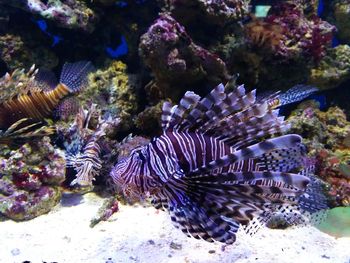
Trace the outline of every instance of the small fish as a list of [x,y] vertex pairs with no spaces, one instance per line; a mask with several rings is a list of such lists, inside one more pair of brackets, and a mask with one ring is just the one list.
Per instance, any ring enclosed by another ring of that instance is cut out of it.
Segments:
[[[81,62],[71,63],[65,63],[63,67],[59,83],[53,88],[49,88],[52,83],[36,77],[38,72],[33,66],[29,72],[30,79],[26,83],[22,82],[18,82],[16,86],[17,92],[9,97],[3,97],[3,100],[0,100],[0,129],[8,127],[17,121],[24,118],[29,118],[35,120],[42,120],[51,115],[54,111],[64,99],[79,91],[85,83],[87,74],[93,70],[92,62],[82,61]],[[4,78],[6,83],[11,82],[12,76],[17,74],[13,73],[12,75],[6,74]]]
[[305,152],[299,135],[289,134],[268,139],[271,135],[285,131],[290,127],[278,114],[278,110],[272,110],[269,106],[269,97],[256,102],[256,90],[246,93],[243,85],[236,87],[229,94],[221,83],[203,98],[193,92],[186,92],[178,105],[173,106],[168,102],[164,103],[161,119],[163,134],[144,146],[134,149],[129,156],[121,160],[115,165],[110,174],[115,184],[127,197],[152,198],[152,203],[155,207],[168,210],[172,220],[186,235],[212,242],[217,241],[229,244],[235,243],[237,230],[243,226],[249,234],[255,232],[255,226],[252,222],[256,220],[264,225],[278,212],[290,223],[304,222],[304,214],[311,214],[328,207],[313,186],[319,186],[313,183],[307,169],[299,173],[294,172],[302,167]]

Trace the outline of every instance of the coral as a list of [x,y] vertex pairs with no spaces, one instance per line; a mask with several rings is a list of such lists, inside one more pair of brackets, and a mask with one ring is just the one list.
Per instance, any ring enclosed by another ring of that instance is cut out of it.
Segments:
[[54,53],[45,47],[33,41],[29,41],[27,38],[17,34],[5,34],[0,36],[0,59],[6,64],[8,68],[12,70],[16,68],[26,68],[30,66],[35,63],[41,67],[45,68],[50,69],[54,67],[58,64],[58,60]]
[[42,16],[42,17],[52,21],[58,26],[61,27],[73,29],[80,29],[89,32],[93,31],[95,24],[98,21],[97,16],[94,11],[87,6],[85,1],[80,0],[76,1],[68,0],[69,1],[51,0],[47,1],[35,0],[15,0],[11,1],[7,1],[5,5],[9,5],[13,7],[17,7],[22,9],[33,14]]
[[17,149],[11,149],[2,144],[1,153],[2,159],[0,164],[1,168],[0,173],[0,198],[1,202],[0,209],[0,213],[14,220],[27,220],[48,212],[60,199],[61,193],[58,187],[65,179],[65,161],[63,152],[54,148],[50,141],[49,137],[44,137],[40,140],[36,140],[24,144]]
[[136,90],[138,84],[137,81],[137,77],[127,74],[127,68],[125,64],[119,61],[112,61],[106,69],[101,69],[90,75],[87,87],[79,96],[79,98],[83,105],[90,105],[95,102],[102,111],[102,114],[107,113],[113,116],[116,116],[121,119],[121,125],[120,129],[128,129],[132,123],[132,115],[136,112],[138,107],[137,103]]
[[263,51],[268,51],[272,54],[278,56],[288,59],[294,59],[300,56],[309,57],[313,58],[315,61],[319,61],[325,54],[326,47],[330,46],[335,27],[331,25],[327,22],[322,20],[316,16],[306,17],[301,8],[297,5],[293,3],[282,3],[274,6],[270,9],[269,14],[263,21],[254,20],[246,26],[246,35],[249,42],[255,46],[264,48]]
[[350,47],[347,45],[340,45],[336,47],[328,50],[326,56],[322,58],[317,67],[312,68],[310,76],[308,82],[322,89],[329,89],[334,88],[338,86],[345,81],[350,78]]
[[227,71],[225,63],[216,55],[201,47],[195,44],[185,30],[185,28],[169,15],[163,13],[150,27],[146,33],[141,36],[139,47],[140,54],[147,66],[150,67],[155,77],[158,88],[160,88],[164,95],[164,98],[170,97],[175,100],[181,93],[184,86],[198,84],[202,81],[213,85],[228,79]]
[[227,24],[245,18],[249,13],[249,8],[250,0],[213,0],[215,1],[201,0],[190,1],[182,0],[165,0],[166,7],[176,19],[182,23],[187,24],[188,20],[192,20],[199,19],[208,23],[223,26]]
[[349,141],[350,131],[350,122],[347,121],[345,113],[339,107],[331,107],[325,112],[320,111],[315,103],[308,101],[301,104],[292,114],[288,120],[292,127],[290,131],[302,135],[305,143],[309,150],[309,155],[316,160],[316,174],[329,184],[328,192],[331,198],[331,202],[335,206],[350,204],[350,178],[346,172],[347,166],[350,159]]
[[158,134],[161,129],[160,119],[162,111],[162,106],[164,101],[162,101],[157,104],[153,106],[147,107],[145,110],[138,114],[135,120],[136,127],[141,130],[142,130],[143,134],[149,135],[150,136],[154,136]]
[[335,26],[336,24],[338,30],[337,34],[339,38],[349,43],[350,39],[350,1],[348,0],[338,0],[333,2],[333,12],[335,20]]

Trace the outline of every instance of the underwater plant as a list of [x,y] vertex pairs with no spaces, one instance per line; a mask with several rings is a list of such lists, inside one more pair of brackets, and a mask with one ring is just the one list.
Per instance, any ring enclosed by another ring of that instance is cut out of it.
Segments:
[[256,101],[255,90],[246,93],[244,86],[230,87],[230,82],[225,88],[221,83],[203,98],[193,92],[186,92],[178,105],[172,106],[170,102],[164,102],[161,119],[163,134],[153,139],[149,144],[134,149],[127,158],[120,160],[114,167],[110,174],[115,184],[120,187],[124,195],[141,199],[151,196],[154,207],[168,210],[174,223],[187,235],[210,242],[217,241],[229,244],[236,242],[236,233],[242,224],[248,232],[255,232],[255,224],[248,224],[255,218],[264,225],[276,213],[280,214],[289,222],[293,224],[305,221],[303,214],[314,213],[327,208],[326,199],[318,190],[319,186],[307,169],[298,174],[293,171],[303,166],[304,148],[301,143],[301,137],[293,133],[268,139],[266,138],[287,130],[289,126],[278,114],[278,110],[272,110],[268,103],[275,98],[270,97]]

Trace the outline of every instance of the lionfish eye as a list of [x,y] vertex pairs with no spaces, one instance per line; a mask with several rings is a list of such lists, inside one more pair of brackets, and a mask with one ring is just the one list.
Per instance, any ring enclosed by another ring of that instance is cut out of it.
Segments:
[[140,151],[142,150],[139,150],[135,152],[137,153],[139,158],[141,161],[145,161],[146,159],[142,152]]

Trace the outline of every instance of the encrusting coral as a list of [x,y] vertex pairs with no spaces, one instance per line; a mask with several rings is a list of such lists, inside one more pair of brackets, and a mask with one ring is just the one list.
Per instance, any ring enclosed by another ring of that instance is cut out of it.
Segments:
[[303,11],[298,5],[291,3],[282,3],[271,7],[268,15],[263,21],[255,20],[246,26],[246,32],[247,40],[251,42],[254,46],[262,47],[264,51],[268,51],[275,55],[289,59],[301,56],[311,57],[316,61],[318,61],[325,55],[326,47],[330,46],[335,27],[316,16],[306,17]]
[[166,8],[176,19],[182,23],[186,24],[190,20],[199,20],[218,25],[222,26],[231,22],[240,20],[246,17],[249,13],[249,8],[250,0],[213,0],[215,1],[201,0],[190,1],[182,0],[164,0]]
[[328,50],[326,55],[320,61],[317,66],[311,69],[311,73],[308,82],[311,84],[316,86],[321,89],[329,89],[334,88],[338,86],[342,83],[350,78],[350,47],[347,45],[340,45],[336,47]]
[[27,220],[48,212],[60,201],[61,193],[59,186],[65,179],[65,166],[66,164],[63,151],[55,148],[51,143],[49,137],[43,137],[42,139],[26,143],[16,149],[12,149],[4,145],[0,145],[1,152],[0,173],[0,213],[11,219],[18,220]]
[[332,1],[333,12],[335,21],[335,25],[336,25],[338,30],[337,34],[339,38],[349,43],[350,41],[350,1],[348,0],[335,0],[337,1]]
[[329,184],[328,192],[331,197],[331,201],[334,206],[344,205],[350,206],[350,169],[349,165],[350,155],[349,144],[350,138],[350,122],[347,121],[345,113],[339,107],[331,107],[325,112],[319,110],[317,104],[311,101],[306,101],[298,106],[298,107],[291,115],[288,120],[291,125],[291,132],[299,134],[303,136],[304,142],[309,150],[309,154],[313,161],[316,167],[316,174]]
[[23,68],[30,67],[34,62],[42,67],[49,69],[53,68],[58,64],[58,60],[54,53],[49,49],[42,45],[32,40],[31,41],[21,35],[17,34],[4,34],[0,36],[0,59],[7,65],[8,69]]
[[20,8],[25,11],[29,12],[33,14],[42,16],[42,17],[53,21],[57,26],[62,27],[73,29],[81,29],[89,32],[93,31],[95,24],[97,21],[97,16],[94,11],[87,6],[85,1],[80,0],[76,1],[69,1],[51,0],[47,1],[35,0],[14,0],[10,1],[6,1],[6,5],[11,5],[9,6]]
[[193,85],[194,83],[207,82],[206,85],[214,85],[229,78],[225,63],[216,55],[194,43],[190,37],[186,32],[184,27],[168,14],[161,14],[159,18],[153,23],[145,34],[141,36],[139,47],[140,54],[144,62],[152,71],[155,76],[155,81],[157,86],[161,91],[159,92],[164,94],[163,99],[170,97],[174,99],[181,95],[184,86]]
[[120,129],[128,129],[132,124],[132,115],[136,112],[138,107],[136,93],[137,85],[137,78],[127,74],[127,67],[122,61],[113,61],[104,69],[100,69],[89,75],[87,88],[78,96],[82,105],[86,105],[97,104],[97,107],[102,111],[102,115],[106,113],[110,115],[121,119],[121,125]]

